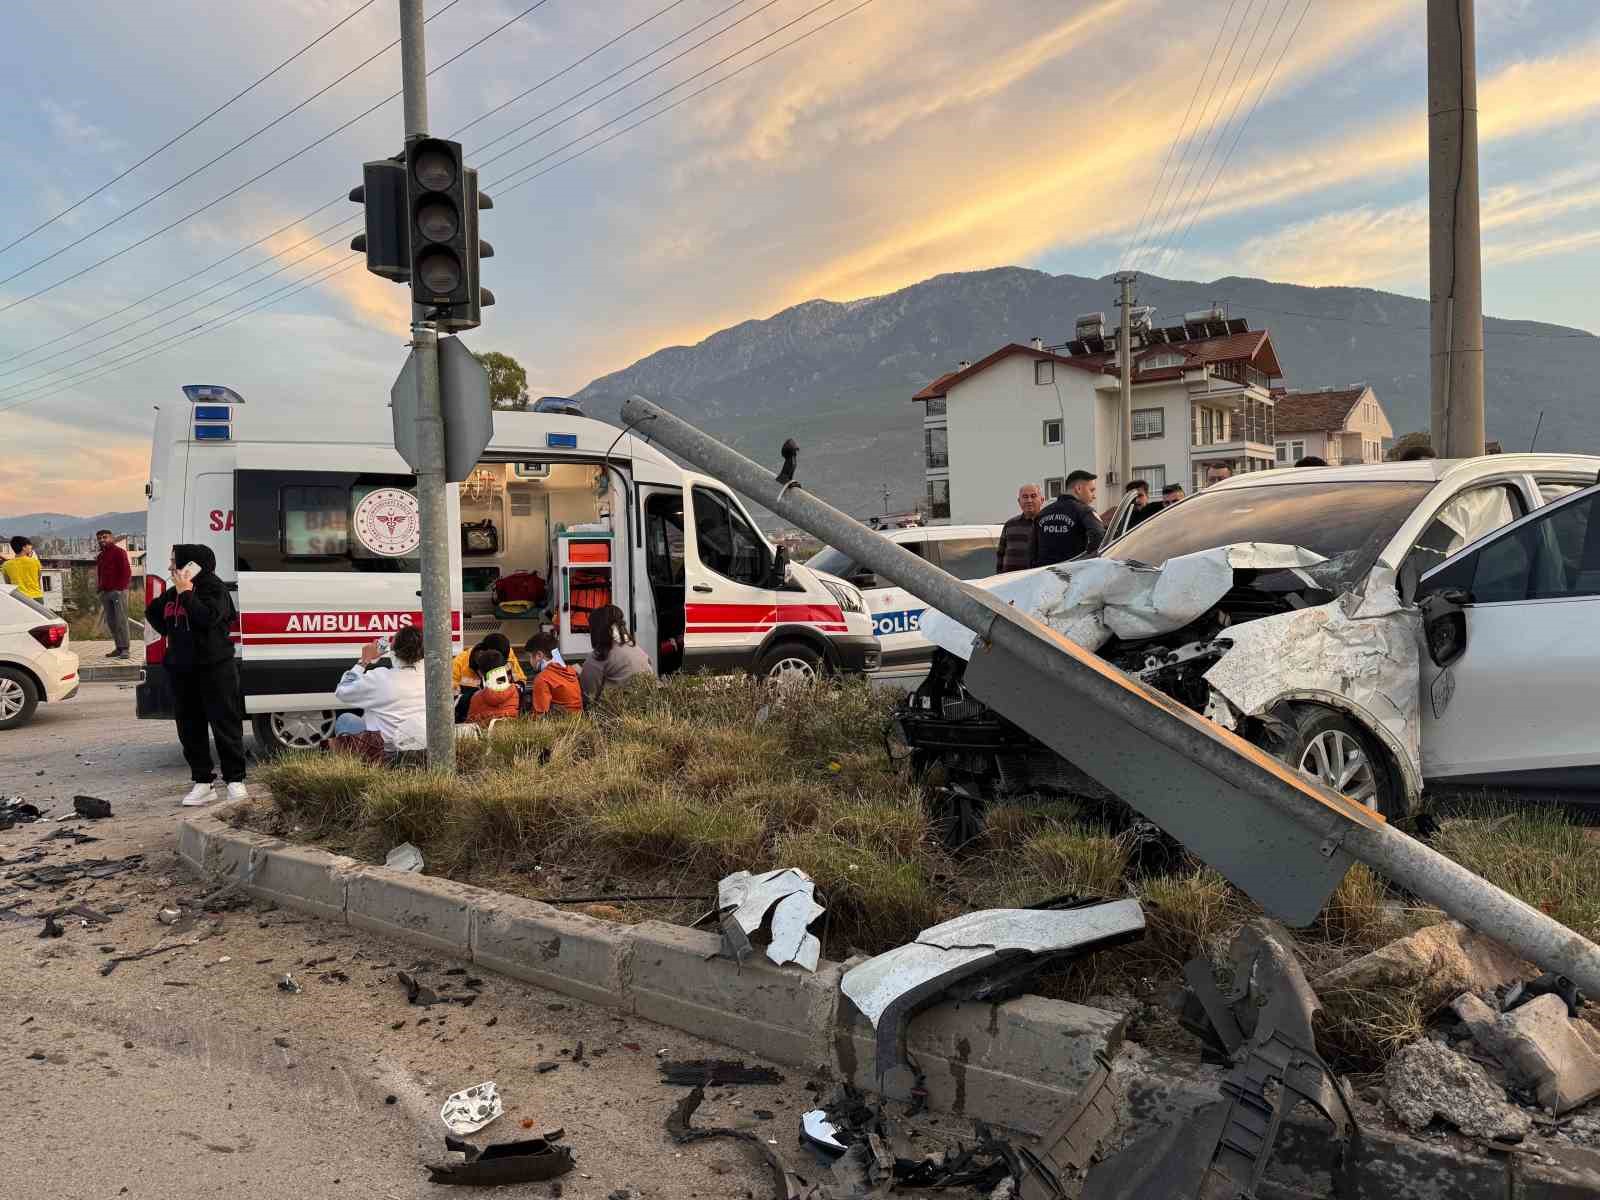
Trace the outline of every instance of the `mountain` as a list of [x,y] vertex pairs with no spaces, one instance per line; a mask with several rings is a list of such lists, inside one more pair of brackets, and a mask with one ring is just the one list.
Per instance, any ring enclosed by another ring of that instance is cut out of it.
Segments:
[[[890,294],[842,303],[817,299],[717,332],[696,345],[665,348],[591,383],[577,395],[592,415],[614,421],[622,399],[635,392],[658,402],[757,459],[779,467],[781,442],[792,435],[802,446],[799,477],[816,493],[850,513],[881,512],[885,485],[895,511],[913,506],[923,494],[921,407],[910,403],[911,394],[964,359],[977,360],[1007,342],[1065,342],[1079,313],[1102,311],[1115,318],[1113,281],[1004,267],[935,277]],[[1309,388],[1367,382],[1374,387],[1398,434],[1428,427],[1428,302],[1374,289],[1305,287],[1235,276],[1197,283],[1142,275],[1137,300],[1156,307],[1156,322],[1172,323],[1185,312],[1226,302],[1230,315],[1270,331],[1290,387]],[[1511,448],[1525,449],[1543,410],[1537,445],[1545,449],[1600,451],[1600,340],[1581,330],[1535,322],[1487,318],[1486,392],[1488,434]]]
[[111,512],[85,517],[49,512],[0,517],[0,534],[9,537],[20,533],[35,538],[72,538],[93,536],[99,529],[106,528],[117,534],[142,534],[146,532],[146,511],[139,510],[130,512]]

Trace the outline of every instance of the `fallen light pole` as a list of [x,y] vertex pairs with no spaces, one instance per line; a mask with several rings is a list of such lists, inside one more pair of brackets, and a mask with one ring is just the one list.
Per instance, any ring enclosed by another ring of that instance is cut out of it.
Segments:
[[963,583],[807,493],[798,482],[779,483],[773,473],[637,395],[622,407],[623,421],[638,433],[720,479],[970,629],[979,638],[963,680],[972,693],[1154,821],[1280,920],[1302,927],[1314,919],[1353,862],[1361,861],[1470,927],[1497,939],[1541,968],[1568,976],[1592,995],[1600,995],[1600,947],[1395,828],[1379,814],[1305,777],[1238,736],[1137,681],[983,590]]

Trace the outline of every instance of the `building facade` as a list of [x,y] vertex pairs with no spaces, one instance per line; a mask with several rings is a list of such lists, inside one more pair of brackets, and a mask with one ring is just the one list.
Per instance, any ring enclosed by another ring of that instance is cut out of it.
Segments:
[[1281,390],[1277,391],[1276,461],[1279,466],[1291,465],[1304,456],[1321,457],[1332,466],[1382,462],[1387,444],[1394,438],[1394,430],[1372,388],[1363,384],[1345,388],[1308,391]]
[[1102,504],[1113,498],[1130,478],[1145,479],[1154,491],[1171,482],[1198,489],[1212,465],[1227,465],[1237,474],[1276,466],[1276,402],[1271,382],[1282,375],[1269,335],[1215,310],[1188,315],[1183,325],[1158,329],[1142,321],[1132,339],[1132,471],[1118,469],[1120,389],[1120,357],[1101,320],[1080,318],[1077,338],[1058,348],[1013,343],[976,362],[964,362],[917,393],[912,400],[923,405],[928,512],[935,522],[982,523],[1001,521],[1014,512],[1017,488],[1025,482],[1039,483],[1047,497],[1060,494],[1067,474],[1076,469],[1092,470],[1102,480]]

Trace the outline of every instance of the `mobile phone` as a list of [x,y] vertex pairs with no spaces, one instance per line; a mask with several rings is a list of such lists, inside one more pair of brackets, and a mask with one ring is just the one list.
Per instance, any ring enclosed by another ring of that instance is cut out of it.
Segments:
[[204,568],[192,560],[182,566],[180,570],[186,580],[192,582]]
[[387,635],[381,635],[376,639],[379,655],[380,657],[388,655],[391,650],[391,638]]

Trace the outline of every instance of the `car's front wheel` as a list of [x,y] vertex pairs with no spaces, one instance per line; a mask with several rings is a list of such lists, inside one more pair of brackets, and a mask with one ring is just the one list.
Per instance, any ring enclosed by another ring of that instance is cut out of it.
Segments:
[[1293,715],[1295,734],[1285,758],[1303,774],[1389,818],[1404,814],[1404,791],[1397,773],[1374,737],[1356,721],[1336,710],[1315,706],[1297,706]]
[[757,675],[781,684],[796,683],[809,684],[826,672],[826,665],[822,655],[812,647],[802,642],[782,642],[770,648],[757,664],[755,670]]
[[0,730],[9,730],[20,726],[31,720],[39,701],[39,693],[33,679],[24,672],[8,666],[0,666]]
[[269,757],[289,751],[310,750],[318,749],[333,736],[336,713],[330,710],[276,712],[254,716],[252,723],[259,750],[264,756]]

